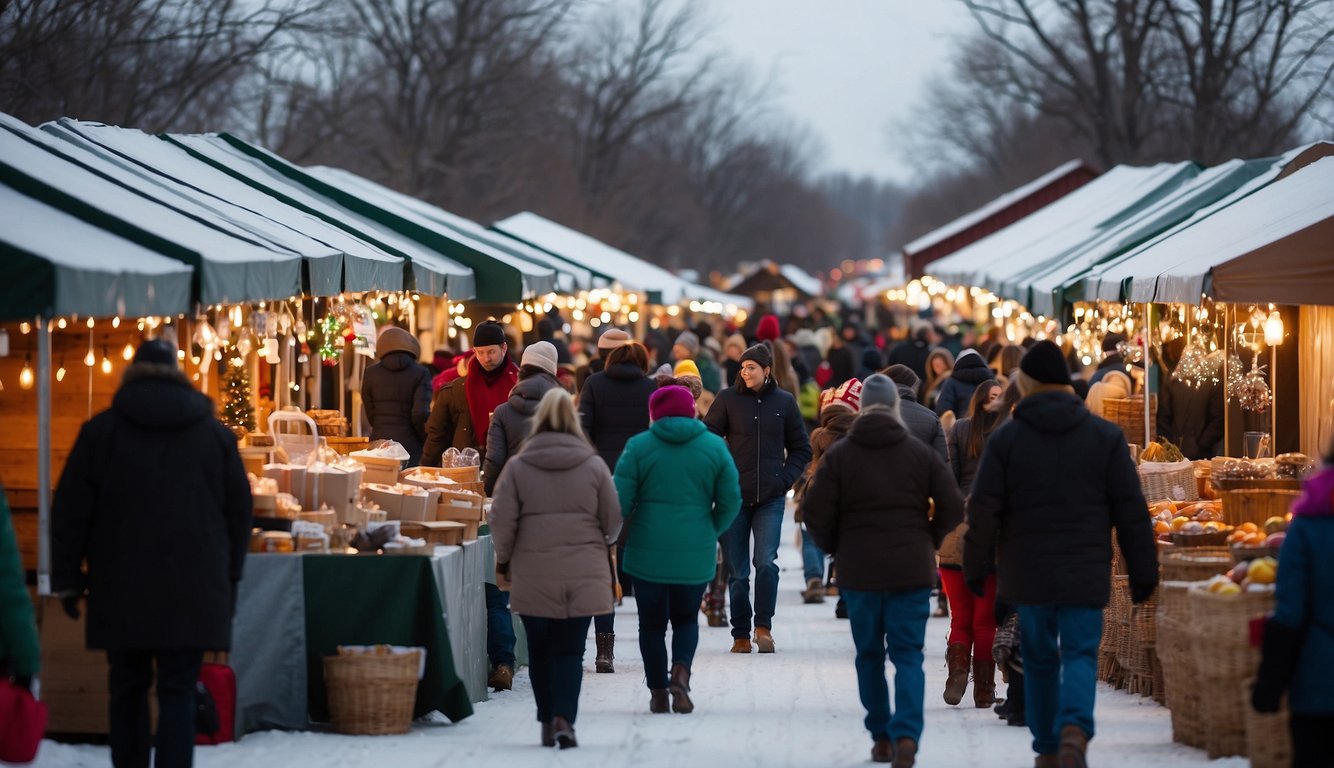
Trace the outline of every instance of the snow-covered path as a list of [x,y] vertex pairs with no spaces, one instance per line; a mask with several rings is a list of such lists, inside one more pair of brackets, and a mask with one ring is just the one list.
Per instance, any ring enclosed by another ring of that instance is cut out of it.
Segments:
[[[777,654],[731,655],[728,629],[703,626],[692,679],[693,715],[650,715],[638,649],[634,600],[628,598],[617,613],[616,674],[593,674],[593,642],[590,634],[577,728],[580,748],[563,752],[542,748],[526,672],[517,674],[514,691],[496,694],[459,724],[421,722],[404,736],[351,737],[328,734],[265,732],[247,735],[238,743],[196,749],[196,765],[205,768],[252,768],[256,766],[467,766],[488,765],[513,767],[578,765],[695,768],[714,766],[770,768],[869,764],[870,738],[862,728],[848,624],[833,617],[833,599],[822,605],[802,605],[800,559],[790,522],[779,554],[782,573],[774,632]],[[1028,730],[1008,727],[989,710],[946,706],[942,700],[948,620],[930,619],[926,655],[927,690],[925,728],[917,764],[929,768],[1025,767],[1033,765]],[[1237,768],[1250,764],[1241,757],[1209,762],[1204,752],[1171,742],[1168,711],[1155,703],[1102,686],[1096,710],[1098,733],[1090,748],[1090,764],[1122,768],[1191,765]],[[37,766],[108,766],[107,748],[47,742],[43,744]],[[963,703],[971,705],[971,688]]]

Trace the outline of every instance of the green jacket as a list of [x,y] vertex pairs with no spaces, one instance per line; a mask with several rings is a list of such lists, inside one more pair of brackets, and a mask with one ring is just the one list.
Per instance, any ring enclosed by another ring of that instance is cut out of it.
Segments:
[[0,667],[5,661],[11,664],[15,677],[33,677],[38,672],[40,661],[38,638],[32,602],[27,589],[25,576],[21,563],[7,499],[0,487]]
[[648,430],[630,439],[617,463],[614,478],[621,504],[626,534],[623,569],[634,577],[662,584],[702,584],[714,578],[717,540],[737,516],[741,503],[737,470],[723,439],[709,432],[702,422],[688,417],[668,417],[653,423]]

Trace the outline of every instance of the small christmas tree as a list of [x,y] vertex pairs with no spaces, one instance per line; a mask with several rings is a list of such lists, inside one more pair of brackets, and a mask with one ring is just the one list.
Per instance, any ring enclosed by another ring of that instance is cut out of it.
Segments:
[[222,408],[221,421],[233,429],[251,431],[255,429],[254,410],[251,400],[251,388],[243,358],[233,357],[229,361],[223,376]]

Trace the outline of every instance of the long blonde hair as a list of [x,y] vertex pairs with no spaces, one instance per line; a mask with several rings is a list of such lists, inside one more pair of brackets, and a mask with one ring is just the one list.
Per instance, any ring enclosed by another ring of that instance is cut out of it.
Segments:
[[541,399],[532,422],[529,438],[544,432],[557,432],[575,435],[582,439],[587,440],[570,394],[561,387],[554,387],[546,392]]

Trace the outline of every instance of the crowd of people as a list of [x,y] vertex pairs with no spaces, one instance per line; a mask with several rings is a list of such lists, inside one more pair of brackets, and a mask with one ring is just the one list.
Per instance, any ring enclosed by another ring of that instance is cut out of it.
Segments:
[[[615,673],[615,604],[634,598],[650,713],[692,713],[691,678],[702,611],[711,627],[729,625],[733,654],[776,653],[779,536],[789,503],[800,526],[805,602],[838,596],[834,616],[848,620],[872,761],[912,767],[923,730],[925,632],[934,593],[950,621],[944,701],[958,706],[971,683],[974,703],[1030,730],[1037,768],[1083,766],[1094,723],[1096,653],[1110,587],[1111,537],[1120,543],[1135,603],[1148,599],[1158,583],[1153,533],[1125,438],[1115,425],[1097,417],[1105,399],[1129,394],[1141,379],[1122,357],[1123,341],[1110,337],[1103,366],[1086,372],[1051,340],[1008,344],[995,335],[949,335],[927,322],[873,334],[852,318],[764,316],[741,328],[703,323],[635,338],[625,330],[605,327],[595,339],[569,338],[559,317],[544,318],[528,345],[495,320],[477,323],[465,354],[437,354],[432,368],[422,365],[415,337],[386,327],[362,388],[372,436],[397,440],[424,465],[438,467],[447,448],[475,449],[481,457],[498,578],[486,587],[490,688],[508,690],[515,674],[515,613],[528,637],[530,676],[543,745],[574,748],[584,651],[592,624],[598,673]],[[212,406],[178,374],[175,351],[153,341],[142,346],[111,409],[84,426],[61,478],[52,513],[53,584],[72,616],[86,593],[90,647],[106,649],[111,662],[113,762],[145,766],[149,745],[146,697],[156,663],[159,710],[158,751],[187,766],[193,737],[192,686],[202,649],[225,648],[248,534],[248,494],[230,433],[208,417]],[[1325,559],[1289,560],[1287,549],[1329,540],[1329,472],[1289,533],[1279,591],[1280,612],[1269,625],[1255,707],[1269,710],[1290,684],[1295,747],[1328,749],[1330,676],[1328,618],[1292,572],[1323,567]],[[1185,451],[1210,454],[1221,435],[1213,421],[1212,391],[1175,392],[1166,425]],[[24,683],[38,672],[30,621],[1,583],[5,619],[0,659]],[[190,511],[178,526],[127,526],[145,484],[164,491],[160,505]],[[160,546],[152,535],[181,536],[187,527],[199,547]],[[1295,675],[1295,664],[1316,669],[1323,685]],[[1313,625],[1324,635],[1303,648],[1302,635]],[[892,704],[885,659],[895,667]],[[998,696],[997,661],[1009,689]],[[0,528],[0,557],[12,549]]]

